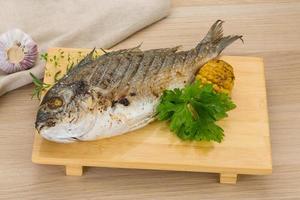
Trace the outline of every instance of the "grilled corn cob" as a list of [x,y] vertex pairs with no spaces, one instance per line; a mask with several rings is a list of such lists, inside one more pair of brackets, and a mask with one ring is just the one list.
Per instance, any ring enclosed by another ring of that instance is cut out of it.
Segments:
[[202,85],[208,83],[212,84],[215,91],[217,92],[221,92],[229,94],[231,94],[232,89],[234,84],[234,78],[235,80],[233,69],[231,65],[222,60],[212,60],[208,62],[207,62],[199,71],[196,76],[196,79],[201,81]]

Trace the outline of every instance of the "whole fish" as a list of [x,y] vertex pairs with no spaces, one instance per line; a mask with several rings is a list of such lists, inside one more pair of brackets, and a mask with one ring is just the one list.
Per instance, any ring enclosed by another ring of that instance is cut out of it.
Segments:
[[193,80],[195,75],[204,63],[218,56],[222,51],[226,47],[236,40],[242,38],[242,36],[236,35],[223,37],[222,25],[223,21],[219,20],[214,23],[205,37],[195,48],[187,51],[178,51],[179,47],[169,48],[155,49],[143,51],[138,47],[110,52],[93,60],[93,51],[89,54],[67,74],[54,85],[45,95],[40,105],[37,115],[35,126],[38,132],[43,137],[52,141],[66,143],[80,140],[84,141],[115,136],[140,128],[148,124],[155,119],[155,111],[161,95],[165,89],[182,88]]

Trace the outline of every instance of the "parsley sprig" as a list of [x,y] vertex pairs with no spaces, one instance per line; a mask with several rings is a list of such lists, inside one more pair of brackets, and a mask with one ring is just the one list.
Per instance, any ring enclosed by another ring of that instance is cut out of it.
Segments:
[[180,138],[184,140],[211,141],[221,142],[224,136],[224,130],[215,122],[228,116],[227,112],[235,108],[236,106],[228,95],[224,93],[217,93],[213,90],[213,86],[211,84],[201,85],[200,81],[196,81],[182,89],[166,90],[163,94],[157,107],[157,118],[160,120],[165,120],[169,121],[170,129],[173,132]]

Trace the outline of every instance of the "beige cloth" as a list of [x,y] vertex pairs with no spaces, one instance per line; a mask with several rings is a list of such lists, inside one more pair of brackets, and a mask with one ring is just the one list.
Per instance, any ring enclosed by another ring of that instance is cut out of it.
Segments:
[[[101,47],[108,48],[124,39],[135,32],[148,25],[166,16],[170,7],[170,0],[73,0],[62,0],[58,1],[50,0],[45,1],[29,0],[24,1],[20,0],[0,0],[0,6],[2,9],[0,13],[0,34],[14,28],[18,28],[29,34],[38,44],[40,52],[44,52],[49,47],[63,47],[86,48]],[[32,82],[28,72],[30,71],[42,79],[44,68],[43,63],[38,60],[36,64],[32,69],[8,75],[0,71],[0,95],[14,89]]]

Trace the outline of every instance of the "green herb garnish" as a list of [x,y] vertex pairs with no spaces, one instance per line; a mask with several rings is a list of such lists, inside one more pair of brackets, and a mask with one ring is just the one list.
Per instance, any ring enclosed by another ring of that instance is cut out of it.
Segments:
[[33,82],[35,86],[32,96],[32,98],[35,96],[40,100],[41,95],[42,91],[43,91],[50,87],[52,85],[44,83],[30,72],[30,76],[32,77]]
[[59,71],[56,72],[54,76],[54,81],[55,83],[62,77],[59,77],[61,73],[60,69]]
[[107,50],[106,52],[103,48],[100,48],[104,54],[107,54]]
[[235,105],[227,94],[223,93],[217,93],[213,90],[213,86],[211,84],[201,85],[199,81],[195,81],[193,84],[189,85],[182,89],[166,90],[160,99],[160,102],[157,108],[157,118],[160,120],[166,120],[170,122],[170,130],[174,132],[178,137],[184,140],[211,141],[221,142],[224,136],[224,130],[219,126],[215,122],[228,116],[227,112],[235,108]]
[[48,59],[48,53],[44,53],[40,55],[40,59],[46,61],[47,63]]
[[[53,67],[60,68],[63,61],[67,61],[66,72],[67,73],[77,64],[81,61],[84,56],[86,56],[84,52],[79,51],[77,52],[77,56],[71,56],[69,52],[66,56],[64,51],[62,49],[58,49],[58,53],[57,53],[53,55],[49,55],[47,52],[45,53],[40,54],[40,59],[43,60],[47,63],[51,63]],[[53,84],[48,84],[44,83],[39,79],[36,77],[31,73],[29,74],[31,75],[34,85],[35,83],[35,86],[32,97],[36,96],[39,100],[40,99],[42,92],[45,91],[53,85]],[[54,84],[63,76],[61,69],[54,74]],[[93,56],[94,58],[98,58],[100,56],[98,51],[95,51]],[[101,49],[104,53],[108,53],[105,50]],[[50,76],[49,72],[46,72],[46,75]]]
[[66,74],[67,73],[73,68],[74,64],[73,60],[71,63],[68,63],[67,68]]

